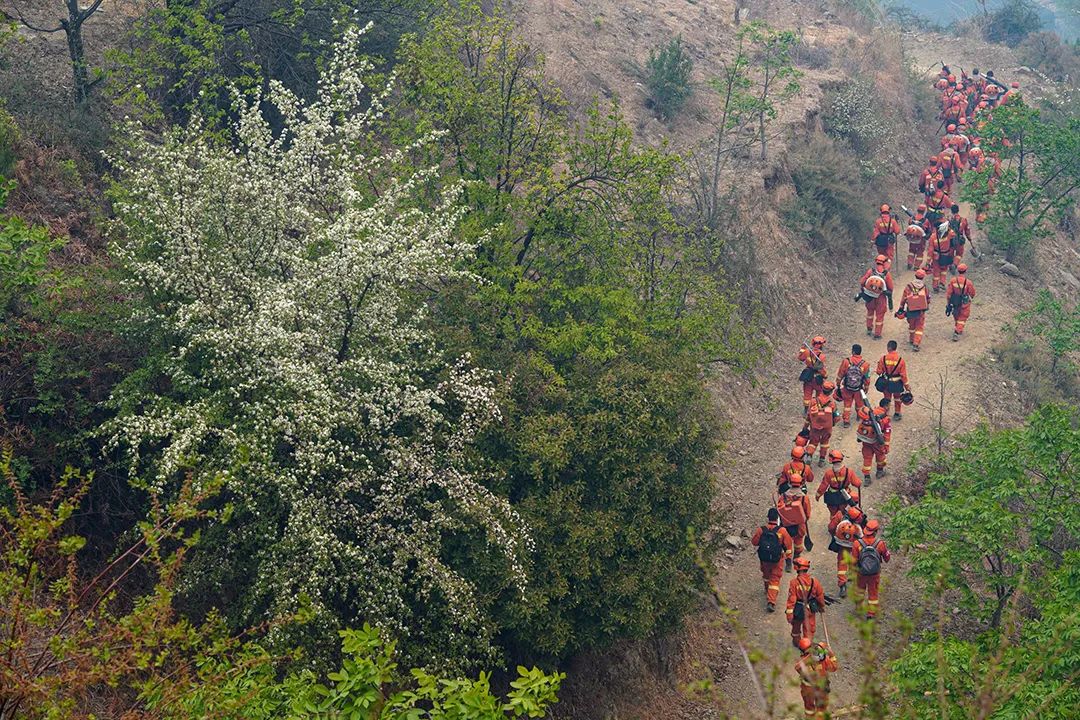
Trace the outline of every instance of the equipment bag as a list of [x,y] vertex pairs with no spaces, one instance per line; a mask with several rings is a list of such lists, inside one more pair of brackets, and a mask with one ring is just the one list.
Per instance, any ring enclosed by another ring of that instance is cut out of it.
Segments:
[[830,488],[823,495],[826,505],[835,507],[847,504],[848,499],[840,489],[835,490]]
[[885,375],[880,375],[875,381],[875,389],[879,392],[883,393],[887,390],[889,383]]
[[783,556],[783,548],[778,536],[779,528],[771,529],[766,526],[762,526],[762,533],[757,550],[758,557],[762,562],[775,563],[780,561]]
[[846,549],[838,543],[834,536],[829,543],[828,550],[835,553],[839,553]]
[[861,575],[866,576],[871,576],[879,574],[881,569],[881,558],[875,545],[868,545],[859,539],[859,552],[858,569]]
[[851,362],[849,358],[849,368],[846,370],[842,380],[842,384],[845,389],[852,392],[857,392],[862,388],[865,380],[865,374],[861,365]]
[[800,599],[795,602],[793,608],[792,617],[795,621],[802,622],[805,617],[806,607],[804,602]]
[[817,374],[813,368],[807,367],[801,371],[799,376],[799,380],[804,383],[808,383],[813,381],[816,374]]

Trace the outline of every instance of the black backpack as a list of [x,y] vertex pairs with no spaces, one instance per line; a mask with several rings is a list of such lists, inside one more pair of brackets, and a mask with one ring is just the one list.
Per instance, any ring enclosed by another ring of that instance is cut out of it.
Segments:
[[772,529],[763,526],[762,533],[757,550],[758,558],[763,562],[775,563],[780,561],[783,555],[783,549],[778,536],[779,531],[779,527]]
[[871,576],[879,574],[881,570],[881,558],[875,545],[868,545],[860,539],[858,542],[860,550],[858,564],[858,569],[861,575],[866,576]]

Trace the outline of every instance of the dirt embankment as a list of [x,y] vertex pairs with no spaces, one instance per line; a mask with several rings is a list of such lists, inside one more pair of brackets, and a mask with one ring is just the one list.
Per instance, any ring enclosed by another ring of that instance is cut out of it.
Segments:
[[[942,58],[956,66],[994,68],[999,77],[1019,79],[1034,96],[1056,92],[1038,74],[1019,67],[1008,48],[938,35],[904,35],[892,54],[870,46],[882,39],[854,30],[820,7],[773,1],[752,5],[750,13],[778,27],[799,31],[805,44],[832,56],[829,68],[804,70],[802,89],[777,120],[791,132],[771,147],[771,164],[746,171],[739,181],[760,187],[754,212],[760,271],[785,290],[785,310],[765,319],[763,331],[775,351],[753,382],[726,378],[718,395],[733,427],[728,450],[717,466],[717,503],[726,516],[720,535],[740,539],[715,559],[717,578],[749,645],[764,656],[758,675],[776,667],[776,702],[768,712],[733,634],[707,604],[674,634],[577,658],[570,668],[556,716],[568,718],[681,718],[802,716],[792,668],[795,658],[783,612],[766,615],[758,562],[745,536],[764,520],[777,470],[787,459],[793,437],[803,424],[795,354],[804,336],[825,335],[830,374],[855,341],[863,344],[864,356],[875,365],[889,339],[899,340],[918,402],[895,424],[889,474],[866,490],[864,504],[872,515],[894,494],[915,454],[933,442],[939,427],[951,436],[985,420],[1014,423],[1021,415],[1015,384],[995,373],[989,351],[1005,323],[1012,320],[1045,282],[1069,284],[1080,262],[1075,242],[1048,242],[1037,253],[1036,266],[1048,268],[1045,281],[1033,267],[1021,279],[1002,275],[988,252],[968,274],[979,290],[964,338],[955,344],[941,295],[934,297],[922,353],[906,352],[907,324],[888,315],[883,339],[873,340],[864,334],[864,309],[850,299],[867,258],[814,256],[781,222],[780,206],[794,195],[784,165],[787,151],[817,125],[824,84],[844,80],[856,55],[873,53],[883,64],[872,69],[879,86],[894,82],[896,103],[913,102],[902,94],[905,61],[922,71]],[[713,100],[706,85],[733,51],[735,4],[700,0],[514,0],[514,17],[531,43],[546,55],[550,72],[576,107],[585,107],[595,96],[617,97],[643,142],[691,148],[709,134]],[[680,34],[694,59],[698,94],[670,125],[661,124],[647,107],[642,70],[650,49]],[[856,628],[847,621],[851,600],[832,606],[827,617],[830,638],[842,665],[833,682],[833,708],[853,705],[859,699],[859,642]],[[916,203],[915,178],[927,156],[939,147],[932,127],[909,127],[895,159],[887,198],[866,197],[867,205]],[[916,612],[921,594],[905,579],[906,559],[898,554],[883,573],[882,618],[876,631],[879,649],[888,655],[899,645],[896,615]],[[828,552],[826,508],[816,502],[811,521],[813,571],[831,594],[836,592],[835,554]],[[853,428],[838,428],[832,439],[856,471],[861,464]],[[940,420],[933,409],[941,382],[949,399]],[[894,272],[898,291],[913,277],[901,264]],[[976,227],[975,245],[987,245]]]

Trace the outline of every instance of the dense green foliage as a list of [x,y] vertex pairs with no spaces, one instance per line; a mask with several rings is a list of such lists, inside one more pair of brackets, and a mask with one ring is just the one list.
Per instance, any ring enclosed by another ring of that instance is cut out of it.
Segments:
[[[995,432],[983,427],[963,437],[958,448],[931,469],[924,497],[906,508],[894,502],[888,536],[908,550],[912,561],[911,574],[933,594],[942,608],[935,632],[918,639],[892,666],[892,681],[900,692],[902,718],[1024,717],[1070,718],[1080,700],[1075,681],[1080,655],[1079,635],[1080,555],[1075,548],[1080,535],[1080,515],[1074,489],[1080,455],[1080,418],[1074,409],[1047,404],[1030,417],[1024,427]],[[974,638],[953,635],[945,625],[945,605],[959,602],[982,627]],[[927,702],[924,693],[934,696],[936,703]]]
[[989,16],[983,30],[983,34],[986,40],[993,42],[998,42],[1014,47],[1030,34],[1041,29],[1042,21],[1038,13],[1038,6],[1030,0],[1007,0]]
[[660,117],[669,119],[675,116],[692,94],[693,90],[691,84],[692,60],[684,47],[680,36],[657,48],[652,49],[646,64],[646,85],[649,90],[652,105]]

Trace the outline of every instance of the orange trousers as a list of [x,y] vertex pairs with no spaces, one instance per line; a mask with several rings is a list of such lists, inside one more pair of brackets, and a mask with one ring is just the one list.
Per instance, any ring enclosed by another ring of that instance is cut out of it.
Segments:
[[921,243],[909,243],[907,259],[907,269],[920,268],[925,262],[924,256],[926,247],[925,241]]
[[817,449],[821,458],[826,458],[830,446],[832,429],[818,430],[811,427],[809,430],[809,437],[806,449],[807,457],[812,458]]
[[950,257],[950,265],[941,266],[936,260],[932,263],[932,289],[935,291],[945,288],[948,283],[948,270],[952,263],[952,259]]
[[863,460],[862,469],[863,475],[869,475],[874,461],[876,461],[877,468],[882,469],[886,468],[887,460],[888,446],[868,443],[861,443],[862,456]]
[[848,562],[850,555],[850,550],[846,548],[837,553],[837,577],[838,587],[846,584],[848,580]]
[[828,698],[829,694],[827,690],[809,685],[805,683],[801,683],[800,690],[801,696],[804,703],[804,711],[806,720],[824,720],[827,716]]
[[778,596],[780,584],[782,580],[784,571],[784,562],[782,559],[780,562],[772,563],[761,561],[760,565],[767,602],[775,604]]
[[857,587],[866,593],[867,605],[867,617],[875,617],[877,613],[879,605],[879,594],[880,574],[869,576],[859,574],[857,578]]
[[814,393],[819,387],[815,382],[803,382],[803,393],[804,407],[809,407]]
[[900,394],[893,394],[887,392],[883,394],[884,399],[888,400],[892,400],[894,404],[894,413],[902,413],[902,403]]
[[883,329],[884,319],[888,306],[887,298],[882,295],[866,303],[866,329],[872,331],[875,338],[880,338]]
[[918,346],[920,345],[923,337],[926,318],[926,311],[908,311],[906,318],[909,329],[909,341]]
[[804,637],[813,640],[816,629],[816,614],[812,612],[807,607],[802,621],[791,620],[791,633],[793,645],[797,648],[799,640]]
[[852,411],[852,405],[854,404],[856,411],[863,406],[863,401],[860,393],[851,391],[841,388],[841,396],[843,404],[842,417],[843,422],[850,422]]
[[793,557],[798,557],[804,552],[804,543],[807,533],[807,525],[804,523],[797,525],[784,525],[784,527],[792,538],[793,544]]
[[969,304],[960,307],[953,315],[955,325],[954,329],[957,335],[962,334],[966,323],[970,315],[971,309],[971,305]]

